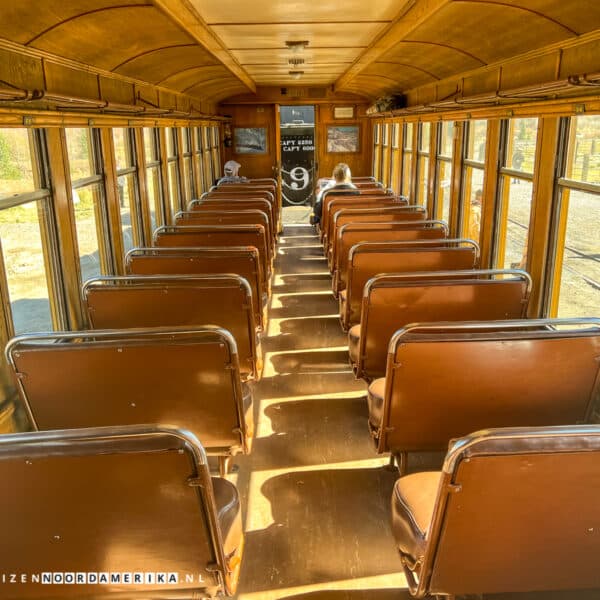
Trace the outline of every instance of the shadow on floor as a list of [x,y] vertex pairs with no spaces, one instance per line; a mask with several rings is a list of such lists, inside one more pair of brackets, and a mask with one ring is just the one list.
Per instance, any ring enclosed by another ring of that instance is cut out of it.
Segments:
[[258,470],[292,468],[377,458],[374,446],[366,432],[368,415],[366,400],[363,396],[348,398],[319,398],[311,400],[282,402],[269,405],[264,412],[270,421],[274,433],[267,437],[255,439],[253,445],[252,468]]
[[326,316],[324,317],[302,317],[287,319],[280,322],[280,335],[269,337],[263,341],[263,350],[271,352],[316,348],[339,347],[347,344],[347,336],[341,329],[338,316]]
[[[396,474],[383,468],[369,469],[345,469],[292,472],[270,478],[263,484],[261,491],[270,503],[274,523],[265,529],[246,532],[246,545],[254,551],[245,553],[240,581],[246,593],[353,578],[397,573],[401,568],[390,529],[390,498]],[[277,557],[277,561],[265,560],[266,556]]]
[[281,277],[282,283],[272,286],[272,292],[276,294],[285,293],[299,293],[317,291],[331,291],[331,277],[329,273],[309,273],[285,275]]
[[[306,373],[311,375],[315,373],[332,373],[339,372],[352,373],[348,358],[348,353],[347,349],[334,350],[326,350],[293,352],[276,354],[270,357],[273,366],[276,373],[280,375],[291,373]],[[312,388],[312,381],[307,381],[307,388]]]
[[308,316],[318,316],[338,313],[338,306],[333,296],[329,293],[316,293],[308,291],[277,296],[274,296],[273,303],[281,303],[280,307],[271,308],[269,315],[270,318],[288,318]]

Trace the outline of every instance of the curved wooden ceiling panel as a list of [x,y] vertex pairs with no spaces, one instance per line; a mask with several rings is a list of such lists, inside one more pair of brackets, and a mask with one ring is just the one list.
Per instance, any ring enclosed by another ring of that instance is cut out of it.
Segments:
[[483,4],[491,2],[495,4],[515,7],[527,12],[536,13],[554,21],[559,24],[578,34],[590,32],[597,28],[600,21],[600,2],[596,0],[580,0],[576,1],[570,0],[476,0],[469,0],[474,4]]
[[185,69],[204,66],[221,65],[218,61],[202,48],[195,44],[185,44],[171,47],[155,49],[129,59],[114,69],[114,72],[127,76],[158,84],[173,75]]
[[398,89],[405,89],[409,86],[419,86],[439,80],[439,78],[412,65],[408,64],[375,62],[361,72],[361,76],[377,76],[393,80]]
[[567,39],[574,35],[567,28],[543,16],[514,7],[486,2],[474,2],[469,0],[449,3],[409,35],[405,41],[420,41],[433,43],[468,54],[473,58],[487,64]]
[[113,0],[42,0],[16,0],[1,3],[0,36],[22,44],[26,44],[39,35],[61,23],[87,13],[94,12],[117,5],[121,6],[128,5],[149,5],[149,0],[125,0],[121,2]]
[[35,39],[31,45],[35,48],[95,66],[103,69],[110,70],[123,63],[129,58],[134,57],[158,48],[192,43],[192,39],[153,6],[129,7],[115,8],[81,16],[58,25]]
[[429,42],[412,42],[404,41],[396,45],[393,49],[381,56],[378,62],[409,64],[422,70],[439,79],[482,66],[486,64],[457,49]]
[[218,79],[225,81],[237,81],[226,68],[221,65],[207,66],[187,69],[165,80],[160,84],[171,89],[184,93],[188,93],[188,90],[207,81],[211,81]]

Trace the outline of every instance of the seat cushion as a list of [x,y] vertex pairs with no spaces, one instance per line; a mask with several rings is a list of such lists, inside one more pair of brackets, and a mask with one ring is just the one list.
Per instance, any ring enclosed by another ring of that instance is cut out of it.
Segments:
[[348,342],[350,359],[353,365],[357,365],[359,357],[360,335],[360,324],[352,326],[348,333]]
[[252,389],[250,385],[246,382],[242,382],[242,400],[245,418],[249,437],[252,437],[253,433],[253,402]]
[[225,554],[228,556],[232,555],[241,544],[243,535],[240,501],[237,489],[233,484],[225,479],[218,477],[212,477],[213,489],[217,511],[217,516],[221,531],[224,547]]
[[369,422],[374,429],[379,429],[383,416],[384,399],[386,378],[378,378],[371,383],[368,388],[368,394]]
[[402,477],[395,483],[392,499],[392,531],[400,552],[416,561],[424,555],[442,472],[421,472]]

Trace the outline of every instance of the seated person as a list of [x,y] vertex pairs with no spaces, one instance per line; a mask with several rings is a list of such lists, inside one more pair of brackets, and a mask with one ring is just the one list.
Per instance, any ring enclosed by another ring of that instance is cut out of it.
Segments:
[[249,181],[246,177],[240,176],[238,174],[241,164],[233,160],[230,160],[225,163],[224,168],[224,177],[218,180],[217,186],[224,183],[245,183]]
[[310,223],[314,225],[320,222],[322,211],[322,199],[325,191],[333,190],[337,191],[350,190],[357,190],[356,186],[351,182],[351,172],[349,166],[344,163],[339,163],[334,167],[333,174],[333,179],[326,182],[320,189],[317,195],[316,201],[313,209],[313,213],[310,217]]

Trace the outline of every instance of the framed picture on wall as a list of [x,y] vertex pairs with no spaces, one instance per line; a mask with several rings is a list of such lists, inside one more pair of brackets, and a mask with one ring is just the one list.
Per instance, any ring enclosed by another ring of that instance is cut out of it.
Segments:
[[358,125],[349,125],[345,126],[329,125],[327,128],[327,153],[355,153],[360,151],[360,129]]
[[267,128],[263,127],[236,127],[234,130],[234,152],[237,154],[267,154]]

